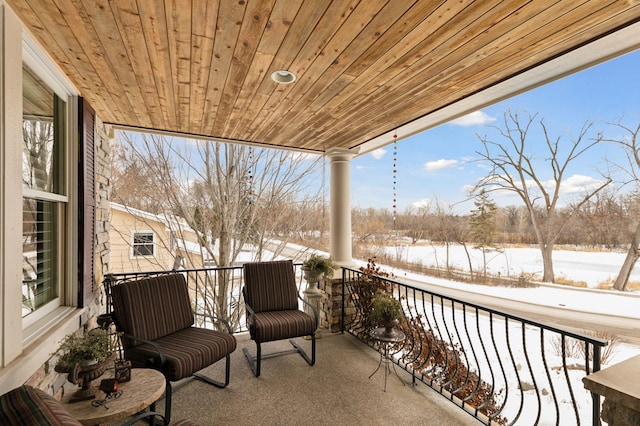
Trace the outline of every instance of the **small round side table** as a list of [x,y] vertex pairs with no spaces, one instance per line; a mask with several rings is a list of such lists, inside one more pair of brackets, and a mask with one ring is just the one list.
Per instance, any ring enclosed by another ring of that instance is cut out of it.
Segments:
[[387,375],[391,373],[391,369],[393,366],[393,371],[401,382],[405,384],[398,374],[395,368],[395,364],[393,363],[389,352],[392,345],[403,342],[406,338],[406,335],[401,331],[394,328],[392,333],[388,334],[383,326],[370,330],[370,336],[383,345],[383,351],[380,355],[380,361],[378,366],[375,370],[369,377],[369,380],[378,371],[383,363],[385,364],[384,371],[384,390],[386,393],[387,381]]

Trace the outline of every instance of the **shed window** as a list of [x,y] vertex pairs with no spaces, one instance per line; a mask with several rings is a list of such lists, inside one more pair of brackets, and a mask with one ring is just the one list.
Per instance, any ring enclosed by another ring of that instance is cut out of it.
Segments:
[[154,234],[151,232],[138,232],[133,235],[133,257],[144,256],[154,256]]

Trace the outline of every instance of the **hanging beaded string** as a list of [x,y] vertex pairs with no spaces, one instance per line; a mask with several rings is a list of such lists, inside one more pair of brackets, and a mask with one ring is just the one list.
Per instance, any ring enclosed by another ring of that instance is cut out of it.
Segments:
[[249,207],[253,206],[252,205],[253,199],[253,168],[252,170],[253,164],[253,151],[252,147],[249,147],[248,170],[248,199]]
[[393,137],[394,140],[393,145],[393,232],[395,237],[397,231],[397,193],[396,189],[397,183],[397,132],[394,132]]

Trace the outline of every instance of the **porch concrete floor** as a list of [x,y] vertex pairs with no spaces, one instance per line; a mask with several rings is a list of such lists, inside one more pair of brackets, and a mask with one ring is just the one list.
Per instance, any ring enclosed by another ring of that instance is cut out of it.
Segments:
[[[296,353],[262,360],[261,377],[255,378],[241,349],[246,346],[255,355],[255,344],[246,333],[237,335],[238,347],[232,355],[230,383],[226,388],[220,389],[198,380],[190,379],[174,384],[172,420],[188,418],[203,426],[214,425],[342,425],[479,425],[479,422],[437,393],[421,383],[415,386],[410,384],[411,377],[403,370],[397,368],[399,376],[408,384],[404,386],[392,372],[387,378],[387,391],[383,392],[384,380],[382,367],[370,380],[369,376],[378,365],[379,354],[349,334],[331,334],[323,329],[322,338],[317,340],[316,364],[312,368]],[[262,354],[291,348],[287,340],[262,344]],[[225,365],[223,361],[203,371],[215,379],[223,377]],[[297,339],[310,354],[311,341]],[[157,411],[164,412],[164,399],[157,403]]]

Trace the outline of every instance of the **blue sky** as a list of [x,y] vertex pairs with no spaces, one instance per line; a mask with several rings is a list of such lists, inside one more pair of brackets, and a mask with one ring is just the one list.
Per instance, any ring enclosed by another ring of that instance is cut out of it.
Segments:
[[[586,122],[594,122],[587,137],[592,139],[599,131],[609,137],[621,136],[621,131],[607,124],[620,121],[635,128],[640,118],[640,51],[636,51],[476,112],[466,119],[448,123],[406,139],[398,133],[397,152],[397,212],[403,212],[409,206],[428,201],[454,205],[454,212],[463,214],[473,207],[472,202],[460,203],[468,198],[467,189],[487,173],[487,165],[477,161],[477,151],[482,148],[478,135],[494,136],[496,131],[487,125],[500,125],[506,110],[520,114],[537,114],[534,138],[527,141],[533,155],[542,157],[545,151],[537,149],[536,144],[545,142],[540,138],[538,121],[542,118],[552,137],[561,137],[561,144],[572,141]],[[393,145],[388,145],[381,150],[353,159],[351,166],[351,207],[371,207],[393,209]],[[606,159],[621,162],[623,157],[619,147],[611,144],[599,144],[576,161],[566,175],[568,188],[571,183],[603,180],[601,172],[606,169]],[[495,194],[491,197],[500,205],[521,205],[516,199]],[[540,157],[539,172],[545,180],[551,178],[549,168]]]

